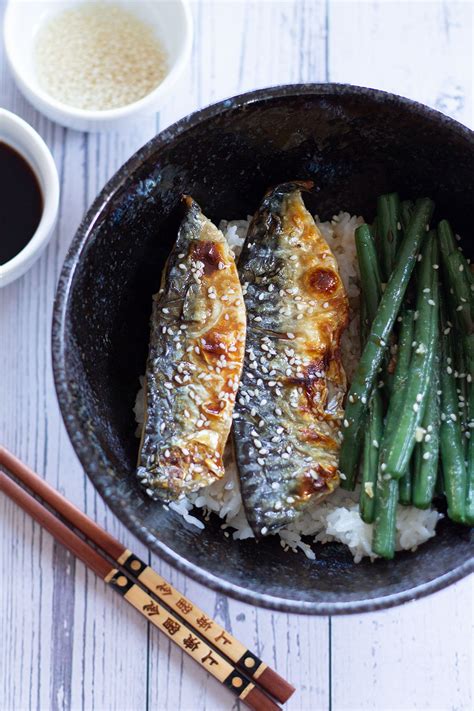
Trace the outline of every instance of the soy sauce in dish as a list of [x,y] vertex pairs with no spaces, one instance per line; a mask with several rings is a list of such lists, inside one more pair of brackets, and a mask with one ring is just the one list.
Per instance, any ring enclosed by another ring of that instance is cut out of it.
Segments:
[[8,145],[0,141],[0,264],[4,264],[18,254],[26,245],[35,233],[41,218],[43,207],[43,200],[39,184],[35,174],[27,162],[18,152]]

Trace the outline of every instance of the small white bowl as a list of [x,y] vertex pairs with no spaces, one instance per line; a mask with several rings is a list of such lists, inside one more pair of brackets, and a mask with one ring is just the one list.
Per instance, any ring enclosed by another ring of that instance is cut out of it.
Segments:
[[12,147],[26,160],[36,175],[41,191],[43,202],[42,215],[38,226],[32,237],[22,250],[14,257],[0,266],[0,287],[5,286],[25,273],[39,256],[46,246],[52,234],[57,218],[59,202],[59,182],[57,170],[52,156],[46,144],[36,131],[25,121],[9,111],[0,108],[0,141]]
[[54,99],[39,85],[34,60],[34,55],[38,30],[43,24],[62,11],[78,5],[86,0],[36,0],[28,2],[21,0],[9,0],[4,16],[4,44],[11,71],[20,90],[33,106],[53,121],[80,131],[97,131],[115,129],[141,115],[151,114],[157,110],[162,99],[177,81],[190,57],[192,42],[192,17],[187,0],[102,0],[125,8],[154,29],[166,51],[168,63],[168,71],[163,81],[152,91],[140,100],[119,108],[95,111],[79,109]]

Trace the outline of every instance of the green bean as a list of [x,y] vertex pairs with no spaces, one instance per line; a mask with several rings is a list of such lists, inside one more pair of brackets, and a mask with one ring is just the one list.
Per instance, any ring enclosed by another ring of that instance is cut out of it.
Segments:
[[395,262],[395,257],[401,237],[400,206],[400,200],[397,193],[390,193],[379,197],[377,201],[377,230],[380,252],[380,260],[382,276],[385,283],[387,282],[394,268]]
[[451,334],[446,327],[446,318],[443,307],[442,312],[442,321],[443,331],[441,339],[442,351],[440,373],[441,397],[440,451],[443,470],[443,476],[448,507],[448,516],[453,520],[461,523],[465,521],[467,489],[467,475],[464,457],[464,450],[459,419],[458,404],[453,364],[454,364]]
[[379,448],[382,437],[383,429],[383,410],[382,399],[379,391],[375,390],[372,396],[370,407],[368,424],[364,439],[364,446],[362,455],[361,470],[361,488],[359,502],[361,519],[367,523],[373,523],[375,515],[375,499],[379,453]]
[[402,393],[398,392],[397,397],[390,400],[380,458],[382,471],[389,473],[393,478],[400,479],[407,471],[416,441],[416,432],[423,417],[430,378],[430,372],[438,337],[438,270],[432,268],[437,256],[436,232],[432,231],[423,244],[421,269],[417,283],[417,317],[414,330],[414,340],[416,347],[411,357],[409,373]]
[[442,220],[438,225],[437,232],[438,230],[438,236],[440,251],[443,260],[446,260],[450,254],[456,250],[456,241],[453,230],[447,220]]
[[474,389],[472,381],[474,374],[474,334],[469,336],[465,336],[463,346],[464,346],[466,377],[467,407],[467,426],[465,435],[467,443],[466,461],[467,469],[467,490],[465,520],[468,525],[474,526]]
[[[451,323],[447,323],[443,333],[448,340],[447,348],[455,352],[451,343],[454,328],[461,337],[461,344],[456,343],[455,354],[448,366],[457,374],[457,383],[451,372],[451,380],[446,373],[445,384],[449,419],[445,419],[442,426],[445,437],[442,450],[443,472],[448,466],[448,476],[445,472],[445,485],[448,502],[448,514],[455,520],[460,521],[462,517],[467,525],[474,525],[474,447],[472,425],[474,409],[474,399],[472,381],[474,370],[474,301],[473,297],[474,279],[468,263],[457,246],[453,231],[447,221],[443,220],[438,226],[438,233],[443,261],[443,272],[445,277],[446,309]],[[464,512],[459,500],[464,475],[466,478],[465,489]],[[448,434],[453,437],[453,447],[449,452],[447,442]],[[453,398],[460,401],[461,407],[454,408]],[[460,457],[462,447],[464,451],[464,458]]]
[[403,404],[404,389],[407,381],[412,353],[412,346],[415,323],[415,316],[413,310],[408,309],[404,309],[399,319],[400,323],[397,351],[397,358],[393,381],[393,393],[391,403],[395,405],[396,409]]
[[370,326],[376,314],[382,293],[380,270],[376,250],[375,243],[368,225],[362,224],[355,230],[355,241],[361,281],[363,297],[365,304],[366,317]]
[[[375,316],[382,293],[381,276],[375,244],[370,228],[364,224],[357,228],[355,235],[356,247],[362,288],[361,321],[362,346],[364,346],[371,325]],[[368,426],[364,438],[364,445],[361,464],[361,473],[362,483],[360,495],[360,511],[362,519],[367,523],[373,522],[374,516],[374,503],[375,489],[378,467],[378,449],[383,430],[383,406],[380,392],[376,390],[373,394],[370,405]]]
[[462,332],[471,333],[474,331],[474,326],[471,314],[471,288],[470,280],[464,272],[465,268],[463,255],[458,250],[449,255],[443,264],[447,275],[446,280],[450,290],[452,290],[448,298],[452,309],[455,309],[454,317]]
[[375,521],[373,531],[372,549],[374,553],[385,558],[390,559],[394,558],[396,534],[396,514],[398,499],[399,481],[393,479],[388,475],[379,475],[377,482],[375,502]]
[[427,509],[430,505],[434,494],[439,464],[439,441],[440,409],[439,392],[440,362],[439,351],[434,357],[426,407],[422,421],[423,439],[415,447],[414,481],[412,499],[414,506],[421,509]]
[[[375,515],[374,538],[380,547],[378,553],[384,557],[393,557],[395,541],[396,517],[396,505],[399,499],[399,487],[390,483],[391,477],[382,473],[379,466],[377,485],[375,492],[375,511],[380,513]],[[391,399],[391,405],[397,408],[402,406],[404,389],[408,376],[411,357],[413,336],[415,320],[413,311],[405,309],[399,318],[400,323],[397,352],[397,361],[393,378],[393,387]],[[378,531],[382,526],[382,532]]]
[[[461,346],[455,349],[454,357],[456,386],[456,390],[458,395],[459,407],[459,413],[461,426],[464,438],[467,431],[469,415],[468,410],[468,393],[467,370],[465,356],[464,339],[462,339]],[[465,448],[467,451],[467,438],[465,438]]]
[[459,328],[469,334],[474,331],[473,320],[474,301],[473,297],[474,285],[474,278],[467,261],[457,246],[454,234],[448,222],[444,220],[438,224],[438,235],[446,284],[447,300],[447,306],[451,316],[450,320],[457,323]]
[[367,413],[368,404],[387,346],[388,341],[416,261],[419,248],[435,206],[427,197],[417,201],[407,230],[399,250],[395,267],[383,294],[370,333],[367,343],[364,349],[349,392],[344,422],[345,431],[340,454],[340,467],[346,478],[341,485],[347,489],[354,489],[355,478],[362,442],[362,435]]
[[400,478],[399,483],[399,503],[403,505],[407,506],[412,504],[413,474],[414,462],[412,461],[404,475]]
[[413,211],[414,205],[413,201],[409,200],[406,200],[401,203],[400,210],[400,221],[402,226],[402,230],[406,231]]

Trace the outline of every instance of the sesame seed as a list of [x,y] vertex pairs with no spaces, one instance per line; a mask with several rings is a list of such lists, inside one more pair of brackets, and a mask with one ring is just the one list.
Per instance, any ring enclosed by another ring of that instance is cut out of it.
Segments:
[[295,337],[295,335],[293,333],[289,332],[286,334],[288,339],[294,339]]
[[422,401],[423,397],[421,393],[418,393],[416,396],[416,402],[420,403]]
[[327,309],[329,307],[329,303],[328,302],[324,302],[323,304],[323,308]]
[[428,302],[429,305],[434,306],[436,305],[434,300],[433,299],[429,299]]
[[420,254],[422,253],[418,254],[417,261],[420,262],[422,261],[422,254]]
[[260,457],[257,458],[257,462],[260,466],[264,466],[265,464],[265,459],[264,459]]
[[344,419],[343,424],[344,427],[347,428],[349,427],[349,423],[347,419]]
[[414,403],[413,406],[413,410],[416,414],[419,410],[419,406],[418,403]]
[[380,468],[382,472],[386,471],[387,466],[386,463],[382,463]]
[[439,269],[439,265],[437,264],[433,264],[432,266],[434,270],[438,270]]
[[450,419],[454,422],[458,421],[457,420],[457,416],[453,413],[450,414]]
[[459,271],[462,272],[464,271],[464,266],[465,265],[461,264],[459,266]]
[[187,268],[186,265],[182,264],[180,264],[179,263],[178,268],[184,271],[188,269]]
[[426,460],[430,459],[431,455],[428,451],[423,454],[423,459]]
[[399,230],[399,232],[402,228],[400,221],[398,221],[397,224],[397,230]]
[[368,497],[370,498],[374,498],[373,483],[371,482],[365,482],[364,486],[364,490]]

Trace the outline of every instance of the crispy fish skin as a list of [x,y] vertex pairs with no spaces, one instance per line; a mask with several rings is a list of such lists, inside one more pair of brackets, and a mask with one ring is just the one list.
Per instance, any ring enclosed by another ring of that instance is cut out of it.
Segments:
[[150,496],[166,502],[195,491],[223,477],[224,473],[222,455],[232,422],[232,414],[244,357],[246,319],[242,292],[233,254],[223,235],[202,213],[196,202],[189,197],[184,198],[186,213],[179,230],[177,240],[164,269],[160,291],[154,297],[151,321],[150,345],[146,373],[146,409],[137,470],[138,477]]
[[347,378],[342,366],[339,347],[341,335],[348,322],[348,300],[340,277],[336,260],[303,202],[300,191],[312,187],[312,183],[295,182],[280,185],[268,192],[253,219],[238,264],[247,313],[247,341],[243,372],[234,415],[234,440],[243,500],[249,522],[257,537],[274,532],[298,518],[309,504],[330,494],[339,484],[338,453],[341,438],[340,429]]

